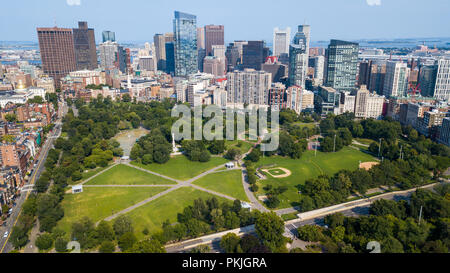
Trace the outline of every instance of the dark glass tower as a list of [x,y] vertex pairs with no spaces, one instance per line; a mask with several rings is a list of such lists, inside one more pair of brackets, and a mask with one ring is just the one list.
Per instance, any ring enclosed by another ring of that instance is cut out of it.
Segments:
[[327,51],[327,67],[326,84],[331,87],[339,91],[351,91],[355,89],[356,85],[356,78],[358,71],[358,62],[359,44],[351,42],[336,40],[331,40],[330,44]]

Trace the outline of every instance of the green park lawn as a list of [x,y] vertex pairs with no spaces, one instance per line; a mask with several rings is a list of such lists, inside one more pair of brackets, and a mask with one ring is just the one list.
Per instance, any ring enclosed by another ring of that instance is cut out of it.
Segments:
[[185,208],[193,204],[196,199],[201,198],[205,200],[210,198],[215,197],[221,202],[231,202],[226,199],[189,187],[183,187],[167,194],[157,199],[126,214],[127,216],[131,217],[134,227],[135,233],[140,240],[145,236],[142,232],[146,227],[152,234],[162,230],[162,225],[167,219],[172,223],[177,223],[177,214],[182,213]]
[[89,181],[86,185],[155,185],[160,184],[165,185],[172,184],[176,184],[175,182],[165,179],[143,171],[134,168],[123,164],[119,164]]
[[101,220],[133,205],[139,202],[157,194],[167,189],[166,187],[146,188],[92,188],[84,187],[83,192],[79,194],[67,194],[62,202],[62,204],[64,211],[64,218],[58,222],[58,227],[70,234],[71,227],[72,223],[86,216],[88,216],[92,221],[96,222]]
[[233,197],[242,201],[249,201],[245,193],[242,183],[242,174],[241,170],[233,170],[231,171],[227,171],[215,173],[210,174],[194,182],[194,184],[207,189],[220,193]]
[[332,175],[343,169],[352,170],[356,170],[359,165],[359,161],[363,162],[376,161],[372,156],[352,148],[348,147],[344,147],[341,151],[334,153],[326,153],[318,152],[316,157],[314,151],[306,151],[300,159],[293,159],[286,157],[272,156],[274,157],[263,157],[257,164],[258,167],[273,165],[272,168],[281,167],[288,169],[292,172],[291,176],[284,178],[275,178],[266,174],[267,180],[258,180],[259,190],[256,195],[265,195],[264,187],[269,184],[274,187],[283,186],[287,186],[288,190],[279,196],[280,200],[279,208],[293,207],[298,205],[299,197],[299,190],[298,186],[304,184],[306,180],[317,177],[321,174],[325,174]]
[[227,150],[233,148],[239,149],[241,152],[241,154],[244,154],[248,152],[253,146],[253,144],[240,140],[236,140],[232,141],[227,141],[226,144],[226,148]]
[[188,180],[199,175],[204,172],[215,167],[222,165],[228,162],[227,160],[221,157],[211,157],[210,161],[202,163],[203,162],[195,162],[191,161],[184,156],[177,156],[170,159],[167,163],[163,164],[155,164],[157,163],[147,165],[136,163],[138,162],[132,162],[133,165],[164,175],[173,178],[181,180]]

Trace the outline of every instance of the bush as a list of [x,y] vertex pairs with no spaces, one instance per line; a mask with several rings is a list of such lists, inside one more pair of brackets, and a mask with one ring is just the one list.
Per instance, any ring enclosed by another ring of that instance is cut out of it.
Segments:
[[113,242],[109,241],[104,241],[101,245],[99,249],[99,252],[102,253],[114,253],[115,251],[115,244]]
[[41,250],[48,250],[52,248],[53,244],[53,239],[51,235],[47,233],[46,233],[37,237],[35,244]]

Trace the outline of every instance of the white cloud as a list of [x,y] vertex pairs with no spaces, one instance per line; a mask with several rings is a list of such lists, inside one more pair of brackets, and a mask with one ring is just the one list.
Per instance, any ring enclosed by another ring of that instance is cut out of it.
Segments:
[[67,4],[70,6],[80,6],[81,4],[81,0],[66,0]]
[[381,4],[381,0],[366,0],[367,4],[370,6],[380,6]]

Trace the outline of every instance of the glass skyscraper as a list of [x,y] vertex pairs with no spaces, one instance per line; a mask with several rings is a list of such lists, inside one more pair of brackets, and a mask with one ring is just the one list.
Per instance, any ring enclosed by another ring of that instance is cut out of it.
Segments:
[[352,91],[356,86],[356,78],[358,71],[358,62],[359,44],[351,42],[336,40],[331,40],[327,53],[327,72],[326,81],[327,85],[339,91]]
[[197,41],[197,37],[196,16],[184,13],[175,10],[175,18],[173,22],[174,28],[175,52],[175,76],[185,77],[198,72],[198,60]]
[[305,89],[305,83],[307,75],[309,56],[310,30],[310,25],[298,25],[298,31],[294,38],[293,44],[289,48],[289,86],[300,86]]
[[104,43],[108,41],[113,42],[117,41],[115,39],[115,32],[109,31],[103,31],[102,36],[103,40],[103,44]]

